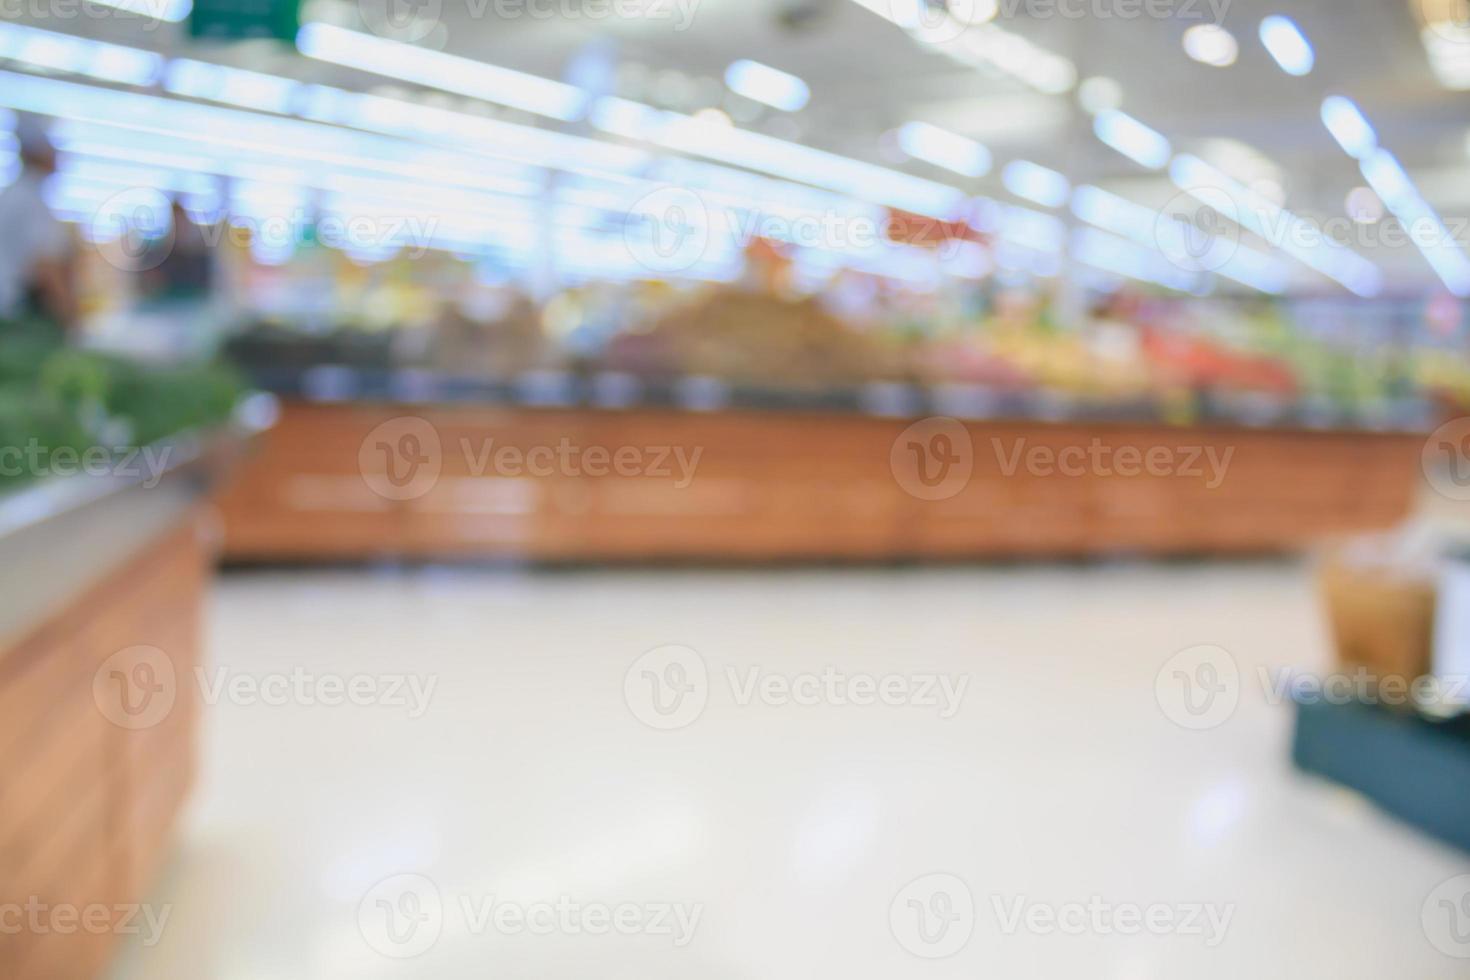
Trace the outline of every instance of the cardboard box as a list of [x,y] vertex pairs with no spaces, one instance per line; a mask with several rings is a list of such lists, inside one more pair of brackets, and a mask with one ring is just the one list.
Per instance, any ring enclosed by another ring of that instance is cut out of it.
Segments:
[[1407,559],[1386,539],[1363,539],[1333,553],[1321,566],[1320,581],[1335,646],[1338,669],[1349,672],[1361,669],[1378,682],[1398,677],[1405,686],[1432,671],[1436,596],[1436,583],[1434,563]]

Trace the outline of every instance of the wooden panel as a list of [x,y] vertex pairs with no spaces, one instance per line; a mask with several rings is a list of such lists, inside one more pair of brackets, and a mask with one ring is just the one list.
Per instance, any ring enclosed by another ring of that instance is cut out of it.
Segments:
[[[500,556],[547,560],[852,558],[857,559],[1257,552],[1294,549],[1328,535],[1386,527],[1407,516],[1416,484],[1420,439],[1415,435],[1029,422],[967,423],[972,476],[948,499],[929,500],[907,493],[890,468],[890,452],[908,423],[853,415],[452,407],[403,408],[288,404],[281,423],[239,481],[220,498],[227,556],[233,559]],[[407,417],[431,426],[440,448],[438,477],[404,499],[388,500],[368,489],[378,463],[358,463],[358,448],[384,423]],[[580,456],[536,472],[497,465],[493,451],[547,454],[568,445]],[[298,492],[306,484],[324,488],[305,511]],[[581,465],[595,449],[603,466]],[[619,454],[637,466],[610,467]]]
[[[119,904],[141,902],[154,877],[191,776],[198,691],[188,678],[198,658],[200,614],[209,560],[193,517],[74,601],[70,606],[0,656],[0,773],[0,902],[47,909],[46,927],[0,935],[0,958],[7,980],[83,980],[100,975],[117,936],[111,920]],[[116,652],[141,645],[158,649],[176,668],[173,708],[155,724],[134,730],[119,722],[105,695],[94,692],[94,681]],[[48,918],[58,908],[68,917],[99,914],[105,906],[109,922],[104,930]]]

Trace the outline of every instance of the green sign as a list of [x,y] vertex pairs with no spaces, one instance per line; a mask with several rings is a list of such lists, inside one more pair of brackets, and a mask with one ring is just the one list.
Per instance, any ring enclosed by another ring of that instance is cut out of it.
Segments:
[[265,38],[294,42],[300,24],[299,13],[300,0],[194,0],[189,22],[189,33],[193,38],[217,40],[239,40]]

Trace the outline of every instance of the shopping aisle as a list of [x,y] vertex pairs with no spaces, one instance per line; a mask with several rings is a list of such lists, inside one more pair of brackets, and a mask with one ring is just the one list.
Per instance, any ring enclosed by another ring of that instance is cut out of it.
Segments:
[[[1289,707],[1273,705],[1260,669],[1327,665],[1328,648],[1307,569],[1294,563],[924,570],[526,573],[497,570],[254,572],[225,575],[213,606],[201,780],[170,870],[150,902],[170,915],[155,946],[130,937],[114,978],[208,977],[214,980],[537,977],[737,978],[1046,977],[1462,977],[1464,964],[1435,951],[1420,916],[1436,884],[1463,870],[1463,857],[1288,769]],[[1186,730],[1173,693],[1177,652],[1203,643],[1224,647],[1239,667],[1239,708],[1214,728]]]

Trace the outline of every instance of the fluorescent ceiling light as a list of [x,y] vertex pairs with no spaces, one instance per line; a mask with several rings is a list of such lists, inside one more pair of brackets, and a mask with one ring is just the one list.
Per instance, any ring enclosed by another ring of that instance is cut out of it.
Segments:
[[1068,59],[1041,48],[1020,35],[991,24],[1001,11],[1000,0],[952,0],[946,5],[932,4],[925,0],[855,0],[859,5],[899,26],[921,43],[945,54],[958,62],[1002,73],[1046,94],[1059,94],[1069,91],[1077,82],[1076,66]]
[[1118,110],[1107,110],[1097,114],[1094,123],[1094,130],[1099,140],[1148,169],[1159,169],[1165,166],[1172,155],[1172,148],[1168,140],[1161,134],[1130,116]]
[[[100,143],[66,139],[58,178],[48,201],[63,217],[98,227],[98,205],[115,200],[121,190],[178,191],[207,210],[214,208],[222,192],[229,191],[229,213],[251,217],[286,216],[295,207],[308,207],[313,200],[319,213],[340,215],[387,214],[404,223],[398,232],[428,237],[423,241],[387,238],[380,244],[387,255],[401,245],[433,247],[468,253],[485,253],[507,248],[530,252],[542,246],[544,225],[549,222],[559,242],[566,229],[593,231],[608,228],[610,220],[627,213],[631,202],[622,202],[613,214],[567,202],[557,193],[548,209],[545,201],[472,192],[424,183],[249,163],[229,153],[176,155],[154,149],[138,150],[105,142],[121,133],[104,126],[63,122],[64,131],[89,131]],[[568,257],[553,249],[553,258],[560,267]],[[118,163],[130,159],[154,170]],[[232,177],[229,182],[219,181],[215,175]],[[317,191],[315,198],[308,197],[306,189]]]
[[1238,243],[1229,258],[1214,271],[1219,275],[1232,279],[1249,287],[1268,294],[1277,295],[1285,293],[1290,284],[1290,274],[1284,265],[1267,254]]
[[[322,86],[299,87],[294,81],[226,68],[228,81],[248,82],[247,92],[277,82],[289,86],[285,91],[303,116],[325,122],[463,148],[482,147],[497,156],[562,169],[599,181],[600,187],[645,194],[654,185],[643,181],[629,182],[620,175],[643,170],[649,162],[648,154],[637,149],[466,114]],[[673,181],[700,187],[712,203],[722,203],[771,214],[802,215],[851,212],[857,202],[797,185],[731,169],[669,157],[657,162],[660,167],[679,166],[684,176]],[[220,97],[242,87],[237,84],[218,92],[207,76],[198,85],[182,86],[203,97]],[[522,180],[514,185],[518,191],[534,194],[536,187]],[[612,210],[626,210],[633,198],[610,205]],[[258,120],[262,117],[236,113],[231,119]],[[588,164],[609,168],[614,174],[603,173]],[[622,184],[608,184],[609,179],[622,180]]]
[[1189,28],[1183,35],[1183,46],[1187,54],[1196,61],[1216,67],[1227,67],[1234,64],[1238,56],[1238,43],[1232,34],[1224,28],[1215,24],[1200,24]]
[[1197,274],[1174,265],[1162,253],[1093,228],[1078,228],[1072,237],[1071,255],[1074,260],[1114,274],[1184,292],[1198,293],[1205,290],[1205,279]]
[[932,217],[948,217],[963,203],[964,195],[957,189],[850,158],[732,127],[703,124],[685,118],[666,128],[662,142],[667,147],[830,189],[857,198]]
[[1362,160],[1373,154],[1378,147],[1378,140],[1375,130],[1354,102],[1341,96],[1329,96],[1321,105],[1321,117],[1328,130],[1347,153],[1354,158]]
[[959,61],[998,70],[1045,94],[1062,94],[1072,89],[1077,84],[1077,69],[1069,59],[1045,50],[1022,36],[993,25],[986,25],[938,47],[942,51]]
[[1056,216],[1019,205],[1011,205],[985,198],[976,198],[968,224],[981,234],[997,239],[1003,245],[1010,246],[1008,256],[997,256],[1001,265],[1008,268],[1034,267],[1037,257],[1046,257],[1045,267],[1051,270],[1041,274],[1058,275],[1057,262],[1066,245],[1067,224]]
[[425,142],[554,169],[598,177],[633,174],[647,165],[649,155],[644,151],[607,142],[409,102],[322,86],[310,86],[299,99],[299,114],[305,118]]
[[[661,183],[690,188],[702,197],[708,204],[756,216],[783,219],[791,224],[810,220],[814,216],[831,216],[854,222],[881,223],[885,218],[881,207],[803,185],[678,156],[660,158],[647,173],[651,189]],[[579,199],[603,201],[613,194],[603,188],[571,191],[563,190],[564,195],[577,194]],[[614,206],[626,211],[628,204],[622,203]]]
[[1398,160],[1386,150],[1380,149],[1361,162],[1361,171],[1372,189],[1399,221],[1435,272],[1451,292],[1460,297],[1470,297],[1470,259],[1445,226],[1441,218],[1424,200]]
[[950,39],[993,20],[1000,12],[999,0],[961,0],[945,5],[930,4],[924,0],[854,0],[861,6],[895,24],[927,44]]
[[[308,188],[383,202],[378,213],[398,215],[406,208],[428,208],[444,215],[495,221],[518,220],[533,221],[538,213],[535,198],[425,182],[410,185],[402,179],[384,175],[266,164],[245,159],[242,155],[184,142],[153,139],[145,149],[128,141],[128,132],[69,122],[62,127],[65,138],[60,140],[64,171],[101,180],[104,173],[125,186],[173,186],[198,192],[227,188]],[[134,175],[143,172],[128,164],[154,168],[153,173],[179,174],[179,178],[161,182]],[[534,193],[535,188],[522,188],[522,194]],[[230,178],[234,183],[228,184],[216,178]]]
[[1084,185],[1077,188],[1072,196],[1071,209],[1080,220],[1131,239],[1141,244],[1153,244],[1157,218],[1157,213],[1148,208],[1094,186]]
[[563,121],[572,121],[582,116],[586,97],[581,89],[561,82],[481,62],[322,23],[305,24],[297,35],[297,48],[308,57],[467,96]]
[[1008,242],[1036,252],[1058,254],[1064,249],[1066,240],[1066,224],[1055,216],[1023,207],[1011,205],[1002,207],[998,222],[998,230],[1001,237]]
[[[500,193],[532,198],[544,192],[536,170],[343,128],[41,78],[0,72],[0,104],[59,117],[58,144],[65,153],[84,153],[179,171],[190,170],[280,187],[377,188],[381,199],[409,202],[430,197],[441,212],[459,194],[459,212],[478,216],[511,201]],[[698,188],[711,206],[766,214],[809,215],[864,213],[879,221],[882,212],[867,212],[854,200],[728,168],[670,157],[656,163],[680,169],[667,174]],[[478,132],[468,123],[484,123],[509,144],[530,133],[555,141],[566,157],[586,156],[581,145],[617,151],[646,162],[643,151],[451,113],[439,120],[436,109],[314,86],[301,100],[304,112],[313,106],[339,123],[371,126],[373,117],[387,111],[386,128],[398,129],[399,113],[412,113],[427,133],[440,126],[453,127],[470,141],[492,134]],[[657,186],[650,181],[601,176],[580,178],[564,198],[583,197],[592,205],[585,213],[627,214],[637,199]],[[848,180],[880,181],[953,196],[956,204],[964,200],[958,191],[902,174],[824,154],[812,164]]]
[[1266,18],[1260,23],[1259,34],[1261,41],[1278,65],[1289,74],[1296,76],[1304,76],[1310,73],[1315,63],[1315,55],[1311,44],[1294,21],[1284,16],[1274,15]]
[[[489,175],[487,162],[462,154],[326,126],[23,75],[0,71],[0,102],[63,119],[56,128],[66,176],[56,206],[74,220],[89,220],[98,202],[136,185],[211,195],[232,187],[232,211],[246,215],[272,215],[315,188],[321,212],[419,217],[435,245],[451,251],[539,250],[544,243],[536,228],[548,218],[536,201],[544,192],[542,181],[515,182]],[[551,252],[557,265],[574,266],[592,278],[648,276],[630,257],[620,234],[571,244],[560,234]],[[655,187],[643,181],[604,181],[600,204],[589,207],[558,194],[549,218],[554,225],[597,229],[630,212],[635,200]],[[680,273],[685,278],[704,278],[710,262]],[[384,241],[383,254],[403,242]],[[734,275],[726,262],[718,278]],[[354,147],[362,156],[347,156],[347,147]],[[592,186],[587,177],[572,189]],[[463,156],[466,170],[452,167]],[[215,178],[232,178],[228,184],[215,184]]]
[[238,155],[257,154],[267,163],[305,163],[329,170],[348,168],[384,173],[405,180],[427,180],[476,189],[503,190],[509,187],[536,190],[522,167],[499,163],[471,153],[456,153],[411,142],[329,126],[38,77],[0,71],[0,106],[131,132],[134,144],[150,145],[161,136],[234,152]]
[[1287,288],[1289,276],[1283,264],[1260,252],[1234,241],[1213,238],[1203,250],[1199,242],[1185,240],[1186,233],[1175,221],[1167,220],[1158,212],[1096,187],[1082,185],[1072,194],[1071,209],[1080,220],[1106,231],[1116,234],[1146,248],[1155,249],[1177,263],[1189,259],[1196,271],[1210,271],[1266,293],[1279,294]]
[[988,149],[978,142],[928,123],[915,121],[904,124],[898,131],[898,143],[903,152],[909,156],[972,178],[983,176],[992,167],[992,157]]
[[282,114],[291,113],[296,97],[304,86],[293,79],[187,59],[179,58],[168,62],[163,88],[174,94]]
[[154,84],[162,70],[163,58],[153,52],[33,28],[11,23],[0,23],[0,57],[51,70],[87,76],[108,82],[144,86]]
[[1359,296],[1368,297],[1377,295],[1382,290],[1383,276],[1376,265],[1325,235],[1321,230],[1253,190],[1244,186],[1197,157],[1182,153],[1171,163],[1169,173],[1175,184],[1208,206],[1219,208],[1222,193],[1229,210],[1221,212],[1224,217],[1257,235],[1302,263],[1336,281]]
[[1047,207],[1057,207],[1065,203],[1070,193],[1070,184],[1066,177],[1060,173],[1025,160],[1016,160],[1007,165],[1002,172],[1002,183],[1013,194]]
[[1470,297],[1470,258],[1445,227],[1441,218],[1425,201],[1406,171],[1394,155],[1379,145],[1375,131],[1356,105],[1344,98],[1333,96],[1324,101],[1321,112],[1324,122],[1345,151],[1360,161],[1361,172],[1374,193],[1397,218],[1423,256],[1450,291],[1459,297]]
[[664,111],[616,97],[599,99],[590,113],[593,125],[607,132],[834,191],[861,200],[931,217],[948,218],[964,203],[965,195],[956,188],[843,156],[730,126],[715,125],[673,112]]
[[168,64],[165,88],[179,95],[279,113],[293,113],[307,119],[474,152],[501,159],[599,177],[628,174],[642,169],[649,160],[646,152],[607,142],[430,106],[319,85],[303,85],[294,79],[178,58]]
[[1396,212],[1411,203],[1418,193],[1410,177],[1393,154],[1380,148],[1362,161],[1361,170],[1373,190],[1388,207]]
[[725,75],[726,84],[733,92],[753,100],[787,112],[798,111],[808,103],[810,96],[810,89],[803,80],[796,76],[754,61],[743,59],[730,64]]

